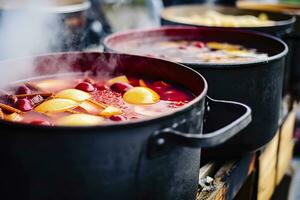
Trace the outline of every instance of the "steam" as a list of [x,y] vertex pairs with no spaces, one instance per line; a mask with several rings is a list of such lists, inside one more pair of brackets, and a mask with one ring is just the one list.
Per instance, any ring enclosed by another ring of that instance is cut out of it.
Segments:
[[[52,47],[59,45],[57,39],[60,31],[59,20],[56,15],[51,14],[46,8],[54,6],[52,0],[24,0],[20,1],[11,0],[0,1],[3,11],[0,20],[0,60],[20,58],[50,52]],[[0,63],[2,75],[0,79],[0,84],[7,83],[32,73],[32,64],[30,60],[28,63],[23,63],[20,65],[12,66],[8,66],[4,63]]]

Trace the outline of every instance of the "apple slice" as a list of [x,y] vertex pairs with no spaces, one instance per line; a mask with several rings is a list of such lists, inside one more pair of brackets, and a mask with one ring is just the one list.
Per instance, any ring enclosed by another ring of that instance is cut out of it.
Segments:
[[91,126],[100,124],[103,122],[103,118],[100,118],[102,117],[86,114],[73,114],[59,119],[56,124],[58,125],[65,126]]
[[106,84],[111,85],[115,83],[125,83],[129,84],[129,82],[128,78],[124,75],[120,76],[119,76],[111,79],[106,82],[108,83]]
[[63,90],[57,93],[55,97],[59,98],[68,99],[80,102],[84,101],[92,97],[91,96],[91,95],[86,92],[82,91],[83,90],[73,89],[65,89],[67,90]]
[[42,103],[35,108],[34,110],[37,112],[41,113],[56,112],[63,112],[69,109],[70,109],[74,108],[78,106],[78,103],[75,101],[69,99],[65,99],[57,98],[55,99],[51,99]]
[[118,108],[111,106],[106,107],[103,111],[101,111],[99,115],[105,117],[110,117],[114,115],[118,115],[122,114],[122,110],[121,110]]

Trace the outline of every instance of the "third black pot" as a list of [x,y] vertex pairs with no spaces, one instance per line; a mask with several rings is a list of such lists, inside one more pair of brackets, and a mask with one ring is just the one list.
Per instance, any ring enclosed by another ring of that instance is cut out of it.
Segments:
[[[104,41],[107,50],[122,52],[122,47],[133,48],[135,44],[140,45],[147,44],[147,41],[186,40],[212,41],[225,42],[236,44],[240,44],[249,48],[254,48],[261,52],[269,53],[269,58],[255,62],[226,64],[208,63],[184,63],[188,66],[203,74],[207,80],[209,85],[209,93],[212,97],[238,101],[242,102],[250,106],[253,112],[253,121],[242,133],[237,136],[232,138],[229,142],[219,148],[220,150],[218,157],[223,157],[223,155],[232,156],[255,150],[263,146],[271,140],[275,134],[278,128],[279,114],[283,82],[284,58],[288,50],[287,45],[280,40],[274,37],[252,32],[219,29],[188,27],[167,27],[163,28],[145,30],[131,31],[123,33],[117,33],[107,37]],[[217,152],[214,148],[213,152]]]

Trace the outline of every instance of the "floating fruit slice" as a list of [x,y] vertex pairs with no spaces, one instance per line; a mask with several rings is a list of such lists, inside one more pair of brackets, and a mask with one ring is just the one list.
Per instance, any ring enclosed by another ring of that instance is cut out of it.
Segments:
[[69,99],[65,99],[55,98],[57,99],[52,99],[44,102],[38,106],[34,109],[35,111],[40,113],[55,112],[63,112],[69,109],[71,109],[79,105],[78,104],[76,101],[74,101]]
[[84,109],[87,113],[97,115],[103,108],[98,106],[98,105],[93,103],[89,101],[85,101],[81,103],[80,103],[79,107]]
[[114,83],[129,83],[129,82],[128,78],[124,75],[120,76],[119,76],[112,79],[108,80],[107,84],[110,85],[112,85]]
[[89,126],[101,124],[103,122],[103,118],[100,118],[102,117],[86,114],[73,114],[59,119],[56,124],[58,125],[67,126]]
[[33,83],[35,87],[36,86],[39,89],[43,91],[57,91],[57,88],[64,88],[71,87],[71,85],[68,81],[56,79],[52,79],[50,80],[45,80],[35,83]]
[[122,114],[122,111],[118,108],[111,106],[106,107],[103,111],[101,111],[99,115],[103,116],[104,117],[110,117],[114,115],[118,115]]
[[140,79],[139,81],[139,85],[143,87],[147,87],[147,85],[143,79]]
[[128,90],[123,96],[124,101],[125,101],[130,104],[153,104],[159,101],[160,99],[160,97],[156,92],[149,88],[143,87],[135,87],[133,88]]
[[16,113],[11,113],[13,114],[6,115],[5,118],[6,120],[16,122],[22,121],[23,117],[22,119],[22,116]]
[[207,45],[209,48],[221,50],[237,50],[241,49],[241,46],[239,45],[234,45],[226,43],[212,42],[208,42]]
[[56,94],[56,97],[59,98],[69,99],[80,102],[83,101],[87,100],[87,99],[91,98],[90,94],[87,93],[83,91],[76,89],[65,89],[67,90],[63,90]]

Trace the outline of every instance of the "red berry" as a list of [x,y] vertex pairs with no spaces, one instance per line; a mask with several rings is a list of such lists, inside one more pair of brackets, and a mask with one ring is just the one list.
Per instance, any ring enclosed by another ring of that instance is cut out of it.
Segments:
[[75,88],[86,92],[92,92],[96,89],[95,88],[91,83],[85,82],[81,82],[83,83],[79,83]]
[[114,115],[109,118],[109,119],[113,121],[122,121],[127,119],[123,116],[119,115]]
[[27,86],[23,85],[21,86],[19,86],[16,92],[16,94],[31,94],[31,91]]
[[112,84],[110,87],[112,91],[123,94],[130,89],[133,88],[130,84],[117,82],[117,83]]
[[199,42],[195,42],[194,45],[196,47],[200,48],[204,48],[205,46],[206,45],[202,42],[198,41]]
[[43,120],[35,120],[31,122],[31,124],[38,125],[51,126],[51,123],[47,121]]
[[29,111],[33,109],[31,104],[30,100],[26,99],[19,99],[16,103],[16,107],[20,110],[25,112]]
[[162,94],[160,94],[160,96],[162,100],[171,101],[183,101],[181,102],[187,101],[189,100],[189,96],[183,92],[182,91],[174,90],[169,90],[167,91]]

